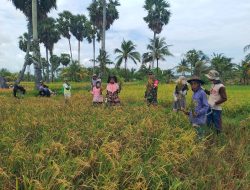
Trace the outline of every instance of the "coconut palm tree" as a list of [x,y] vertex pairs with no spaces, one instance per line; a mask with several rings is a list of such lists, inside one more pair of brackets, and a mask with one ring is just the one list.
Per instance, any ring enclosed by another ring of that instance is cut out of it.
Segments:
[[[35,5],[38,5],[36,6],[38,10],[39,11],[36,11],[39,21],[40,20],[46,17],[47,13],[49,13],[51,9],[56,8],[56,0],[45,0],[41,1],[25,0],[10,0],[16,8],[23,12],[26,17],[28,21],[27,27],[28,29],[28,41],[27,46],[25,59],[23,67],[18,77],[17,83],[18,82],[19,83],[23,78],[26,67],[28,64],[30,60],[30,56],[29,54],[31,41],[32,33],[32,2],[34,6]],[[41,73],[41,68],[39,64],[39,62],[35,62],[33,59],[34,63],[34,67],[36,71],[35,70],[35,75],[36,73],[39,75],[41,75],[38,73]],[[38,78],[42,76],[39,76],[37,76]]]
[[138,60],[139,63],[140,61],[140,53],[136,51],[136,45],[134,45],[132,41],[125,41],[124,39],[121,45],[121,49],[116,48],[114,51],[115,54],[119,54],[118,55],[116,58],[117,61],[116,66],[119,67],[124,60],[125,68],[125,75],[126,81],[128,81],[127,74],[127,63],[128,59],[131,59],[136,65]]
[[[250,50],[250,43],[248,46],[247,44],[244,48],[244,52],[248,52],[246,51]],[[246,60],[250,61],[250,53],[246,55],[245,60]]]
[[200,73],[200,71],[195,71],[196,68],[196,70],[199,69],[204,68],[204,69],[206,68],[202,67],[202,62],[204,66],[209,60],[208,56],[203,53],[202,51],[193,49],[194,50],[190,50],[185,54],[185,58],[187,62],[190,66],[191,74],[192,75],[196,73]]
[[177,70],[177,73],[181,73],[184,77],[185,75],[185,73],[190,72],[190,69],[186,60],[184,59],[183,58],[177,67],[176,66]]
[[66,78],[72,81],[78,82],[82,80],[84,77],[88,76],[88,71],[84,68],[76,61],[72,61],[72,63],[68,66],[70,67],[64,68],[62,69],[61,74],[60,74],[62,78]]
[[153,62],[151,61],[156,60],[157,64],[157,73],[158,75],[159,61],[160,60],[165,61],[165,57],[167,56],[171,56],[173,55],[169,52],[168,47],[171,45],[167,45],[165,38],[161,38],[157,37],[154,39],[150,39],[150,43],[147,47],[147,50],[148,48],[149,52],[143,54],[143,63]]
[[47,63],[46,72],[46,76],[45,78],[48,83],[49,79],[49,61],[48,53],[49,51],[51,57],[53,54],[54,44],[58,42],[60,39],[60,34],[56,25],[56,21],[54,18],[50,17],[44,19],[40,22],[39,23],[39,28],[38,26],[39,35],[40,43],[41,41],[44,45],[46,50],[46,59]]
[[72,34],[78,41],[78,62],[80,65],[80,44],[83,40],[84,38],[88,38],[89,40],[89,33],[91,26],[90,22],[87,19],[85,15],[79,15],[79,14],[75,16],[75,15],[72,16],[71,21],[70,30]]
[[217,54],[213,53],[213,56],[211,60],[211,68],[217,70],[219,72],[222,79],[226,79],[226,78],[231,76],[233,69],[233,68],[235,64],[232,63],[232,58],[229,58],[225,56],[222,54]]
[[71,20],[72,16],[73,16],[71,12],[67,11],[63,11],[63,12],[58,14],[59,16],[59,18],[57,20],[58,25],[57,26],[59,31],[62,36],[68,39],[69,46],[70,50],[70,54],[71,60],[72,62],[72,55],[71,40],[70,42],[71,36],[70,32]]
[[114,63],[110,60],[109,55],[106,51],[102,51],[100,48],[99,56],[97,57],[97,61],[99,64],[100,69],[102,74],[105,74],[107,70],[107,69],[106,65],[108,64],[112,64]]
[[[144,9],[148,12],[147,16],[143,18],[146,23],[147,23],[149,28],[153,31],[154,35],[154,39],[153,37],[154,41],[156,37],[156,34],[160,34],[162,32],[163,26],[168,24],[171,14],[169,10],[170,6],[170,5],[167,1],[163,0],[146,0],[145,2]],[[154,67],[154,60],[152,60],[152,67]]]

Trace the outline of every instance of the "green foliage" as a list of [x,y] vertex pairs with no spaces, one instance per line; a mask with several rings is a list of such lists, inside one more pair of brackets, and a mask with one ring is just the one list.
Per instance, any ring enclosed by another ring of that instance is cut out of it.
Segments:
[[67,68],[63,68],[60,73],[60,76],[62,80],[66,78],[71,81],[73,81],[77,82],[81,81],[86,77],[88,76],[88,72],[87,69],[86,69],[79,65],[77,61],[73,61]]
[[[103,5],[102,0],[94,0],[87,9],[88,9],[89,13],[90,20],[93,25],[96,26],[99,31],[103,30],[102,29],[103,17]],[[106,30],[110,30],[109,29],[113,23],[113,22],[119,18],[119,14],[117,10],[117,7],[121,5],[120,4],[118,0],[109,0],[106,4],[106,17],[107,21],[106,22]]]
[[142,62],[145,64],[146,63],[153,62],[155,59],[157,62],[157,73],[158,71],[159,66],[158,64],[159,60],[165,61],[165,57],[168,56],[172,56],[172,55],[168,49],[169,45],[167,45],[166,40],[165,38],[156,37],[155,39],[150,39],[150,43],[147,47],[147,51],[148,50],[150,51],[143,54],[143,58]]
[[[116,58],[117,61],[116,66],[117,67],[119,68],[123,60],[124,60],[125,66],[125,72],[126,74],[127,66],[127,62],[130,58],[132,60],[134,64],[137,64],[137,61],[140,62],[140,53],[136,51],[136,45],[134,45],[132,41],[126,41],[124,39],[121,45],[121,49],[116,48],[114,51],[115,54],[119,54],[118,55]],[[127,76],[126,77],[127,82],[129,80]]]
[[164,25],[168,24],[171,14],[169,10],[170,5],[169,4],[167,1],[163,0],[146,0],[145,3],[144,8],[148,13],[148,14],[144,19],[145,22],[148,23],[148,27],[155,33],[153,34],[157,34],[161,33],[162,29]]
[[190,65],[191,75],[195,75],[199,77],[200,77],[202,73],[208,72],[209,68],[208,68],[207,64],[209,60],[208,56],[206,55],[200,50],[196,51],[198,50],[192,49],[194,50],[190,50],[185,54],[185,58],[184,58],[189,65]]

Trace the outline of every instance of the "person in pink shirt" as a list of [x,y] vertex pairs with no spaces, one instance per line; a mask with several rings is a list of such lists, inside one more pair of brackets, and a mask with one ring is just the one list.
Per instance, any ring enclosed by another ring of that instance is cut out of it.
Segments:
[[103,102],[102,90],[101,86],[101,82],[99,81],[97,81],[95,87],[94,85],[91,92],[93,96],[93,105],[95,105],[102,104]]
[[117,81],[117,77],[115,76],[109,76],[108,81],[107,87],[106,90],[107,90],[106,99],[108,105],[120,105],[120,99],[119,99],[118,95],[120,91],[119,85],[118,85]]

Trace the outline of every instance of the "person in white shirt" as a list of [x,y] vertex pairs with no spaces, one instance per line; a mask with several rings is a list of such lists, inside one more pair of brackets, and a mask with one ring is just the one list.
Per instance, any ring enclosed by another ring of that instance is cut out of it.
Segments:
[[64,80],[63,89],[65,101],[65,103],[69,103],[68,102],[71,97],[71,85],[69,84],[67,79]]
[[212,85],[210,90],[205,90],[206,94],[210,95],[209,96],[208,102],[210,107],[207,114],[207,125],[209,126],[214,125],[215,128],[218,135],[222,130],[222,109],[221,104],[227,101],[227,97],[226,90],[225,86],[222,84],[220,79],[219,74],[216,70],[210,70],[208,74],[206,74],[206,77],[211,81]]

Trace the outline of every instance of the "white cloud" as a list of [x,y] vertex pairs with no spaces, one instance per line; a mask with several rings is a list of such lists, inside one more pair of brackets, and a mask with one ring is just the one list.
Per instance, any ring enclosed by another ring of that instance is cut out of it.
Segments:
[[[174,45],[169,49],[175,57],[167,57],[165,62],[160,62],[161,68],[170,68],[175,66],[179,62],[182,55],[187,51],[194,48],[202,50],[210,56],[213,52],[218,53],[224,53],[226,56],[233,57],[235,62],[239,62],[244,57],[243,48],[245,45],[250,43],[250,26],[248,22],[250,17],[250,0],[244,0],[239,1],[229,0],[220,0],[216,1],[212,0],[169,0],[171,7],[170,9],[172,13],[169,24],[163,28],[161,36],[167,38],[167,43]],[[119,9],[120,18],[113,25],[107,33],[107,38],[106,47],[113,61],[115,57],[113,50],[118,47],[119,48],[123,39],[127,40],[131,40],[137,45],[138,51],[142,53],[146,51],[146,46],[150,38],[154,37],[152,32],[142,18],[147,15],[143,8],[144,0],[120,0],[121,5]],[[4,67],[16,72],[22,68],[23,60],[25,54],[19,50],[17,37],[26,31],[26,20],[22,13],[14,8],[10,2],[6,2],[4,7],[0,7],[0,21],[1,25],[0,38],[0,68]],[[58,0],[58,8],[50,13],[50,16],[57,17],[58,13],[64,10],[68,10],[75,14],[82,14],[89,15],[86,9],[92,0],[76,0],[72,1],[64,0]],[[90,66],[93,64],[88,60],[92,58],[92,44],[88,44],[85,40],[81,45],[81,62],[86,66]],[[62,53],[69,53],[69,47],[67,39],[61,39],[55,46],[54,53],[58,55]],[[73,57],[77,60],[77,42],[73,36],[71,41],[73,53]],[[45,57],[45,50],[41,45],[41,53]],[[128,62],[129,67],[135,67],[134,63]],[[99,45],[97,42],[96,54],[98,54]]]

